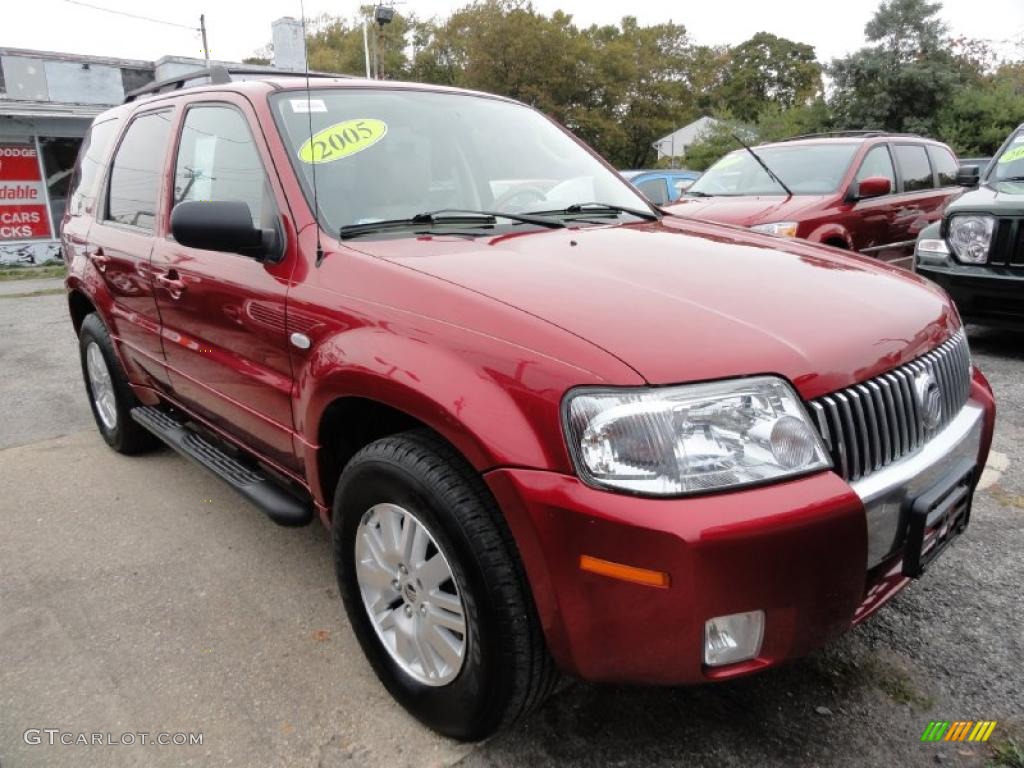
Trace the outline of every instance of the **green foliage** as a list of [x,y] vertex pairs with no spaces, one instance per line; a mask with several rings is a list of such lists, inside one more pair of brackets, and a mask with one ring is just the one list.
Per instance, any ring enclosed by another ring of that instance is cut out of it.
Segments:
[[[728,125],[743,125],[750,140],[770,141],[800,134],[842,129],[874,128],[922,133],[945,140],[961,153],[990,154],[1024,117],[1024,64],[996,64],[995,57],[985,42],[952,36],[939,17],[940,3],[929,0],[883,0],[864,30],[868,45],[823,67],[811,46],[761,31],[735,47],[695,45],[682,25],[670,22],[642,27],[632,15],[613,25],[579,27],[565,12],[541,13],[527,0],[475,0],[443,19],[421,20],[398,12],[383,29],[372,22],[373,6],[365,6],[351,19],[323,15],[312,24],[307,44],[312,69],[361,75],[365,70],[362,24],[367,19],[372,48],[379,48],[383,77],[463,87],[509,96],[534,106],[564,124],[621,169],[654,165],[653,142],[705,114],[726,120],[727,125],[689,148],[685,159],[664,159],[661,164],[704,169],[736,145]],[[267,64],[271,53],[268,45],[245,61]],[[823,70],[832,80],[827,98],[823,90]]]
[[762,31],[734,48],[727,66],[725,79],[721,87],[721,96],[731,112],[738,120],[755,121],[763,108],[768,104],[783,109],[804,105],[822,91],[822,68],[815,58],[815,52],[812,46],[787,40]]
[[1024,121],[1024,63],[1001,66],[995,74],[974,87],[961,89],[942,110],[939,119],[939,135],[953,147],[956,152],[965,156],[988,156],[993,154],[1011,131]]
[[828,69],[834,84],[832,104],[837,123],[846,128],[876,128],[934,135],[938,133],[939,113],[961,86],[978,73],[970,71],[969,59],[959,56],[945,36],[947,29],[937,16],[942,4],[918,0],[885,0],[865,29],[866,38],[873,43],[842,59],[834,60]]

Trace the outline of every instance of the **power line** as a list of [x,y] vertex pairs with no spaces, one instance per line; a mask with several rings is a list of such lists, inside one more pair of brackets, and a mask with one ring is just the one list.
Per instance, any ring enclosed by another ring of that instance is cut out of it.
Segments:
[[65,2],[96,10],[127,17],[150,22],[189,30],[194,32],[199,31],[199,27],[193,27],[183,24],[163,20],[141,15],[91,4],[80,0],[64,0]]

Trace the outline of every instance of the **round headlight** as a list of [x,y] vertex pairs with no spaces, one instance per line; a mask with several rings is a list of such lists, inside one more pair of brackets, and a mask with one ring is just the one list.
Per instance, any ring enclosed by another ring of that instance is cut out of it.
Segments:
[[949,239],[951,247],[959,260],[964,263],[981,264],[987,262],[994,228],[994,217],[987,215],[977,215],[972,214],[955,216],[950,219]]

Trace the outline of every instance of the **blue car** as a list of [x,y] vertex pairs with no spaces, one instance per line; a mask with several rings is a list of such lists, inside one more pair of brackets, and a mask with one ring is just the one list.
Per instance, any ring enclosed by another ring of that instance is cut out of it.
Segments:
[[683,169],[664,169],[662,170],[630,170],[620,171],[621,175],[637,188],[644,196],[657,205],[663,205],[675,202],[688,187],[701,176],[700,172]]

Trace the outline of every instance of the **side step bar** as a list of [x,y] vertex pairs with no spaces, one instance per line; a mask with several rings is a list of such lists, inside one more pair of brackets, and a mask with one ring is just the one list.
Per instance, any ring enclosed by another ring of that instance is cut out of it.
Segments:
[[280,525],[293,527],[308,525],[313,518],[313,506],[289,492],[259,471],[243,464],[230,456],[210,441],[164,411],[156,407],[141,406],[131,409],[131,415],[134,420],[179,453],[204,467],[223,480],[260,509],[274,522]]

